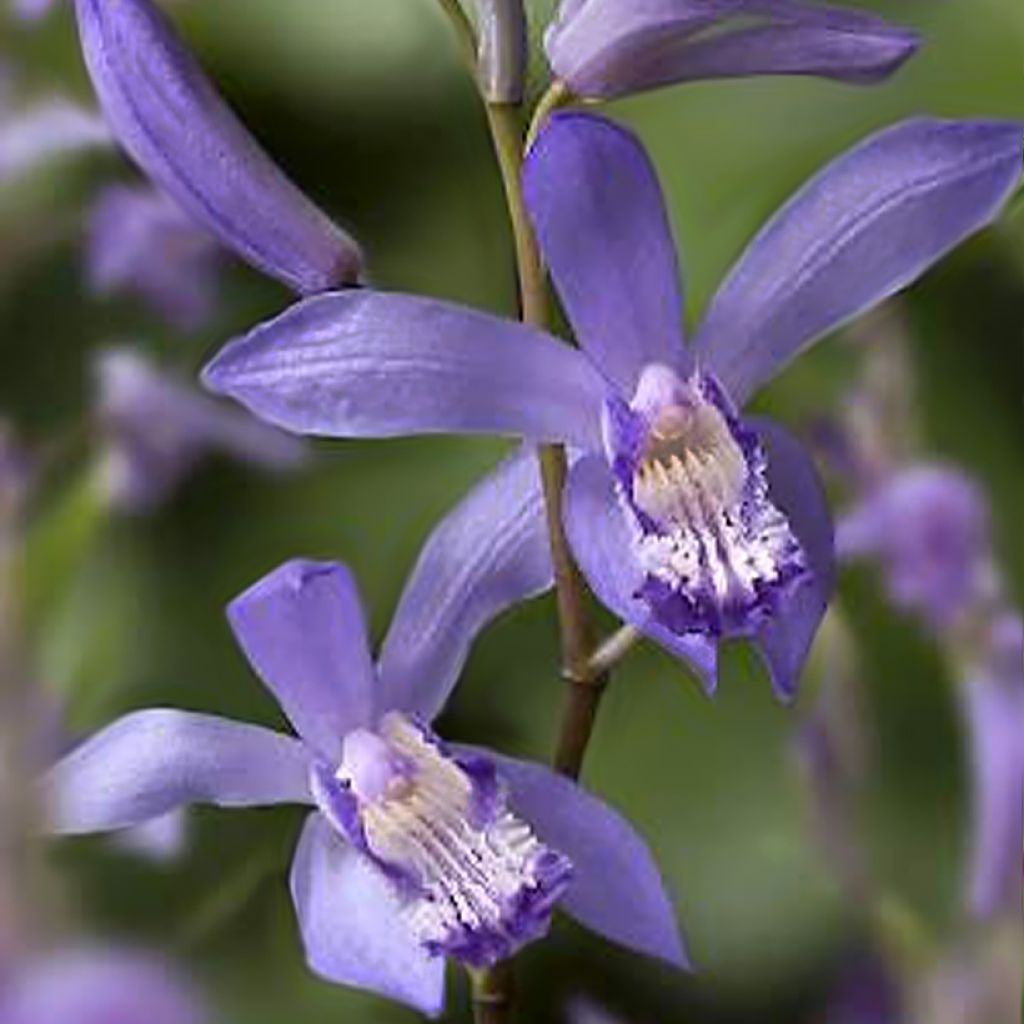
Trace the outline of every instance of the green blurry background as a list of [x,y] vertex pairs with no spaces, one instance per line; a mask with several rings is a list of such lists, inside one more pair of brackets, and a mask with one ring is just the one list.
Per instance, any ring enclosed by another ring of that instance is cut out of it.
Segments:
[[[519,961],[524,1021],[560,1021],[564,996],[585,990],[636,1022],[813,1022],[832,977],[859,937],[807,833],[789,745],[797,711],[776,705],[759,665],[739,646],[727,652],[719,698],[711,704],[677,665],[653,649],[630,656],[607,697],[584,775],[588,784],[627,813],[648,837],[670,882],[700,973],[686,978],[606,945],[564,921]],[[336,557],[355,567],[380,637],[417,550],[432,524],[502,451],[494,441],[434,439],[321,445],[312,471],[271,482],[226,463],[209,464],[154,517],[110,523],[58,593],[39,580],[38,657],[45,681],[69,694],[76,728],[90,729],[129,708],[166,703],[279,725],[278,712],[234,648],[221,612],[227,600],[288,556]],[[174,15],[228,98],[292,176],[363,241],[378,285],[457,299],[505,314],[514,310],[513,270],[501,196],[483,119],[433,0],[207,0],[179,6]],[[1024,117],[1024,5],[1018,0],[896,0],[875,9],[922,30],[927,46],[891,83],[867,90],[808,80],[753,80],[684,86],[614,104],[611,112],[641,133],[659,167],[684,255],[692,319],[759,223],[815,168],[870,131],[911,113]],[[301,817],[299,811],[205,812],[193,813],[191,849],[178,865],[154,868],[91,840],[65,843],[51,857],[87,926],[156,944],[183,957],[209,991],[222,1024],[394,1023],[416,1018],[400,1008],[314,980],[303,967],[285,877]],[[90,400],[87,353],[115,339],[129,340],[191,370],[230,336],[283,306],[287,294],[242,267],[227,275],[218,322],[199,338],[176,338],[135,305],[90,303],[81,286],[78,210],[101,182],[135,177],[127,163],[110,156],[0,192],[0,408],[35,438],[74,435]],[[960,249],[910,292],[907,303],[928,448],[967,466],[991,492],[1001,554],[1018,604],[1024,582],[1024,212]],[[967,809],[953,681],[917,624],[887,611],[871,572],[844,576],[841,594],[863,647],[864,683],[879,740],[871,785],[871,849],[887,883],[941,935],[957,917]],[[550,749],[560,704],[552,601],[544,598],[503,618],[479,644],[440,728],[447,735],[542,759]],[[796,429],[831,410],[858,369],[853,347],[825,343],[775,383],[760,404]],[[31,84],[89,95],[69,13],[63,10],[41,29],[17,32],[3,23],[1,48]],[[76,479],[70,469],[49,497],[62,505],[39,575],[66,570],[83,509],[66,498]],[[452,972],[450,1020],[464,1019],[464,980]],[[551,5],[537,3],[533,30],[538,37]]]

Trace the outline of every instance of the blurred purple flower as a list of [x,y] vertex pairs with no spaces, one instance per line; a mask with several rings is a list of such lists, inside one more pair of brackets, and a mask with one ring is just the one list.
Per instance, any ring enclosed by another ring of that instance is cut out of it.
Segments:
[[590,998],[585,996],[578,996],[569,1001],[567,1016],[569,1024],[624,1024],[619,1018],[615,1017]]
[[567,490],[566,525],[579,564],[599,598],[615,613],[696,666],[710,689],[714,685],[716,644],[720,637],[747,636],[758,642],[780,695],[790,696],[833,585],[833,540],[827,508],[811,461],[798,443],[772,423],[742,418],[737,408],[803,349],[829,330],[909,283],[957,242],[990,220],[1021,173],[1022,131],[1015,123],[912,120],[874,136],[821,171],[761,232],[719,289],[692,347],[682,337],[683,302],[676,255],[655,173],[633,136],[601,118],[576,113],[556,115],[533,147],[523,172],[526,197],[552,277],[583,349],[580,353],[530,328],[430,299],[365,291],[331,294],[304,301],[225,348],[204,371],[207,387],[237,399],[262,418],[299,433],[346,437],[382,437],[443,431],[509,433],[580,449]]
[[150,0],[75,0],[83,53],[99,99],[116,139],[144,172],[191,216],[252,265],[304,295],[357,281],[363,259],[356,243],[296,188],[260,147],[219,96],[166,17]]
[[920,614],[936,631],[947,628],[985,596],[991,581],[991,542],[989,509],[983,493],[964,473],[952,467],[922,464],[891,474],[838,523],[836,538],[837,555],[841,561],[868,557],[879,562],[890,599],[897,607]]
[[233,408],[224,406],[163,371],[129,349],[112,349],[102,352],[95,362],[98,381],[98,413],[105,436],[103,482],[105,490],[114,507],[130,512],[145,512],[162,502],[203,456],[215,451],[272,471],[285,471],[304,464],[307,449],[295,439]]
[[23,22],[33,22],[38,21],[48,15],[58,0],[12,0],[11,6],[15,17]]
[[920,38],[913,32],[866,13],[797,0],[647,0],[564,0],[545,35],[545,49],[554,72],[578,97],[607,98],[675,83],[704,79],[758,75],[813,75],[855,83],[874,83],[890,75],[916,51]]
[[131,950],[84,948],[61,952],[15,964],[0,986],[0,1021],[4,1024],[201,1024],[208,1019],[192,986],[170,965],[151,955]]
[[100,297],[123,292],[139,294],[164,319],[185,331],[198,329],[208,320],[213,310],[217,291],[216,268],[220,249],[214,238],[195,224],[175,202],[157,190],[116,185],[108,188],[99,197],[91,213],[86,254],[87,280],[92,291]]
[[829,997],[823,1024],[900,1024],[905,1020],[902,997],[894,977],[884,963],[876,957],[863,956],[851,961],[842,972],[834,990]]
[[196,800],[230,807],[293,802],[312,805],[292,867],[292,892],[309,964],[326,979],[374,991],[434,1015],[443,1008],[444,954],[478,967],[504,957],[545,932],[555,902],[597,933],[680,966],[686,961],[673,911],[649,851],[629,825],[607,806],[548,769],[475,749],[445,744],[429,729],[459,676],[475,634],[502,610],[551,586],[552,574],[536,463],[530,452],[520,452],[505,462],[439,525],[427,543],[403,594],[376,665],[368,649],[362,608],[351,573],[339,564],[293,561],[277,569],[232,603],[228,615],[238,641],[301,739],[218,718],[174,710],[139,711],[112,724],[61,762],[47,777],[44,797],[55,832],[69,834],[124,828]]
[[10,102],[0,106],[0,185],[5,185],[66,156],[108,147],[111,143],[110,133],[102,119],[97,114],[61,98],[52,98],[37,101],[25,107],[19,107]]
[[964,690],[965,711],[969,732],[973,787],[973,810],[974,822],[968,900],[973,913],[983,918],[1005,913],[1020,916],[1022,892],[1022,862],[1024,858],[1024,621],[1016,614],[1005,613],[996,620],[991,631],[987,662]]

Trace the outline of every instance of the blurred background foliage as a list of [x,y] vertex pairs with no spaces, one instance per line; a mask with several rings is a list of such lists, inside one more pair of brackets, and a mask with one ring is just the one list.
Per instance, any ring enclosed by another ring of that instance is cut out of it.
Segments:
[[[799,709],[778,706],[755,659],[738,645],[726,654],[720,695],[712,704],[668,657],[648,648],[628,658],[608,695],[584,774],[588,784],[628,813],[650,840],[674,892],[699,973],[685,978],[606,945],[566,922],[521,958],[522,1020],[561,1021],[564,996],[586,990],[634,1022],[797,1022],[818,1020],[822,995],[859,935],[807,833],[790,745]],[[344,558],[357,572],[379,637],[426,531],[502,451],[496,441],[443,439],[318,444],[314,468],[285,480],[268,480],[222,461],[208,464],[156,515],[101,524],[89,553],[78,557],[73,533],[90,529],[86,445],[73,442],[47,498],[54,508],[34,565],[36,653],[44,680],[65,694],[76,729],[88,730],[135,706],[176,705],[280,725],[275,707],[234,648],[222,614],[226,601],[287,557]],[[513,268],[499,185],[479,106],[432,0],[208,0],[176,6],[173,15],[231,103],[292,176],[365,244],[375,284],[447,297],[506,314],[514,310]],[[1017,0],[891,0],[874,8],[923,32],[926,48],[887,85],[863,90],[815,80],[753,80],[686,85],[614,104],[610,112],[640,132],[658,165],[684,255],[691,320],[760,222],[814,169],[868,132],[909,114],[1024,116],[1024,6]],[[314,980],[304,968],[285,882],[300,812],[193,813],[190,849],[181,862],[161,867],[137,862],[93,839],[64,843],[51,854],[66,896],[87,926],[150,942],[182,956],[207,988],[222,1024],[386,1023],[414,1019],[400,1008]],[[114,154],[74,163],[0,191],[0,409],[33,439],[74,437],[88,421],[90,351],[126,339],[190,373],[229,337],[285,305],[284,292],[241,266],[225,277],[217,321],[200,336],[181,339],[130,302],[96,304],[81,285],[82,205],[103,181],[135,179],[131,166]],[[927,451],[965,465],[992,494],[998,545],[1016,602],[1024,596],[1024,215],[1024,209],[949,257],[907,295],[907,307]],[[871,571],[845,574],[840,595],[859,642],[868,710],[879,737],[871,782],[870,846],[887,883],[940,936],[956,921],[967,832],[962,747],[952,681],[919,625],[888,610]],[[560,705],[553,604],[546,598],[507,615],[479,644],[442,725],[444,734],[543,759],[550,747]],[[89,95],[69,10],[32,30],[0,23],[1,46],[30,92]],[[759,404],[797,430],[832,410],[858,370],[854,346],[826,342],[775,383]],[[464,980],[452,974],[450,1020],[462,1020]],[[538,37],[551,5],[536,3],[532,24]],[[817,671],[812,667],[800,702],[812,700]]]

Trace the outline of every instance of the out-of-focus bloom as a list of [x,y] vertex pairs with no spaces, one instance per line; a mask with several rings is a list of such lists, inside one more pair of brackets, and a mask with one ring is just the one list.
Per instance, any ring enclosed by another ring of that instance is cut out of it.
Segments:
[[964,689],[965,713],[968,721],[973,788],[973,837],[968,896],[971,911],[982,918],[1005,913],[1020,916],[1022,893],[1022,859],[1024,855],[1024,622],[1019,616],[1007,613],[997,618],[992,628],[987,663]]
[[5,1024],[203,1024],[208,1018],[194,989],[176,969],[155,956],[131,950],[82,948],[36,957],[20,964],[8,965],[0,989],[0,1020]]
[[101,353],[96,363],[99,394],[96,406],[104,433],[103,487],[116,508],[131,512],[147,511],[163,501],[202,456],[215,451],[272,471],[285,471],[304,464],[306,449],[293,438],[230,407],[225,407],[161,370],[130,349],[112,349]]
[[458,679],[473,637],[496,613],[551,586],[552,574],[536,463],[530,452],[519,452],[489,477],[434,531],[409,580],[376,665],[368,648],[363,614],[353,578],[341,564],[295,561],[278,568],[231,604],[228,619],[253,668],[272,691],[300,738],[204,715],[168,710],[139,711],[112,724],[58,764],[46,779],[44,798],[55,832],[72,834],[126,827],[194,801],[240,806],[293,802],[312,805],[292,867],[292,893],[310,966],[329,980],[375,991],[434,1015],[443,1007],[445,954],[477,967],[494,962],[544,933],[556,902],[593,930],[630,947],[681,965],[685,957],[671,905],[648,849],[623,818],[573,784],[543,767],[440,741],[429,727]]
[[812,75],[856,83],[876,83],[894,72],[919,46],[919,36],[866,13],[796,0],[593,0],[564,0],[545,36],[545,49],[554,72],[579,97],[604,99],[670,84],[701,79],[758,75]]
[[828,999],[823,1024],[902,1024],[906,1021],[901,993],[894,978],[883,962],[876,957],[860,957],[849,964],[842,972],[835,988]]
[[524,0],[476,0],[479,42],[479,75],[481,91],[487,101],[497,103],[519,103],[523,97],[528,55],[528,28]]
[[598,1004],[588,997],[580,996],[572,999],[569,1003],[567,1009],[567,1017],[569,1024],[623,1024],[620,1018],[615,1017]]
[[100,116],[65,99],[53,98],[37,101],[21,109],[12,103],[0,108],[0,185],[5,185],[60,158],[110,146],[111,138],[108,128]]
[[49,14],[55,4],[56,0],[12,0],[11,7],[16,18],[25,22],[34,22],[42,19]]
[[225,104],[163,14],[150,0],[75,0],[83,53],[99,99],[116,139],[147,174],[190,215],[249,263],[304,295],[357,281],[363,261],[357,244],[296,188],[260,147]]
[[921,464],[894,473],[877,485],[838,525],[836,537],[837,555],[842,561],[870,557],[880,565],[890,599],[896,606],[922,615],[934,629],[944,629],[985,596],[991,585],[991,542],[989,510],[983,493],[963,472],[951,467]]
[[237,399],[261,417],[296,432],[344,437],[389,436],[446,431],[510,433],[579,449],[567,488],[566,527],[581,568],[600,599],[622,618],[695,665],[712,687],[718,638],[747,635],[759,645],[780,695],[790,695],[832,588],[833,539],[828,511],[813,467],[802,446],[773,424],[740,416],[740,405],[819,336],[912,281],[952,246],[990,220],[1021,173],[1022,131],[1015,123],[912,120],[874,136],[831,164],[796,195],[758,235],[719,290],[692,347],[682,337],[683,302],[676,255],[655,173],[636,139],[602,118],[573,113],[556,115],[535,143],[523,171],[526,198],[551,274],[583,350],[578,352],[535,330],[434,300],[369,291],[335,293],[306,300],[227,346],[204,371],[207,387]]
[[90,219],[86,256],[87,280],[93,292],[101,296],[125,292],[137,294],[155,309],[159,315],[182,330],[199,329],[213,312],[217,286],[216,267],[219,250],[216,240],[187,216],[173,200],[156,190],[118,185],[107,189],[98,198]]

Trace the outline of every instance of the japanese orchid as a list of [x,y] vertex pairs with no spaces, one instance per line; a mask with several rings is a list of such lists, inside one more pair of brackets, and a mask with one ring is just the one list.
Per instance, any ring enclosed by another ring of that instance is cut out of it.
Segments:
[[852,83],[876,83],[897,70],[916,50],[920,41],[915,33],[863,12],[792,0],[599,0],[563,0],[544,37],[545,50],[554,73],[575,95],[589,99],[607,99],[634,92],[692,80],[757,75],[814,75]]
[[356,243],[305,196],[270,159],[219,96],[164,14],[149,0],[76,0],[75,5],[83,53],[99,100],[115,138],[142,170],[192,217],[247,262],[304,295],[355,282],[362,271],[362,255]]
[[375,664],[371,656],[355,581],[342,564],[289,561],[231,603],[228,617],[242,649],[291,722],[299,738],[205,715],[169,710],[138,711],[110,725],[58,764],[44,780],[53,831],[66,834],[122,829],[197,800],[230,807],[285,803],[312,804],[292,865],[291,888],[309,965],[327,979],[380,993],[435,1016],[444,1004],[444,955],[482,968],[545,933],[555,903],[605,937],[681,966],[686,960],[675,917],[652,858],[635,832],[614,811],[549,769],[472,748],[444,744],[430,728],[458,678],[474,634],[503,609],[550,587],[552,575],[536,465],[529,451],[511,456],[437,527],[421,553]]
[[694,665],[713,689],[718,640],[746,636],[758,643],[779,695],[790,697],[833,585],[833,539],[828,511],[810,459],[798,443],[774,424],[741,417],[739,407],[814,340],[914,280],[945,252],[992,219],[1022,170],[1022,128],[1010,122],[910,120],[869,138],[820,172],[762,229],[715,295],[691,346],[682,337],[683,300],[674,245],[654,171],[636,139],[622,128],[588,113],[555,114],[528,155],[523,174],[525,198],[553,280],[583,351],[575,351],[538,331],[440,301],[365,290],[312,297],[227,345],[204,371],[207,387],[238,400],[260,417],[294,432],[339,437],[377,437],[436,432],[519,434],[535,441],[565,443],[577,452],[566,494],[565,524],[577,561],[596,594],[613,612]]

